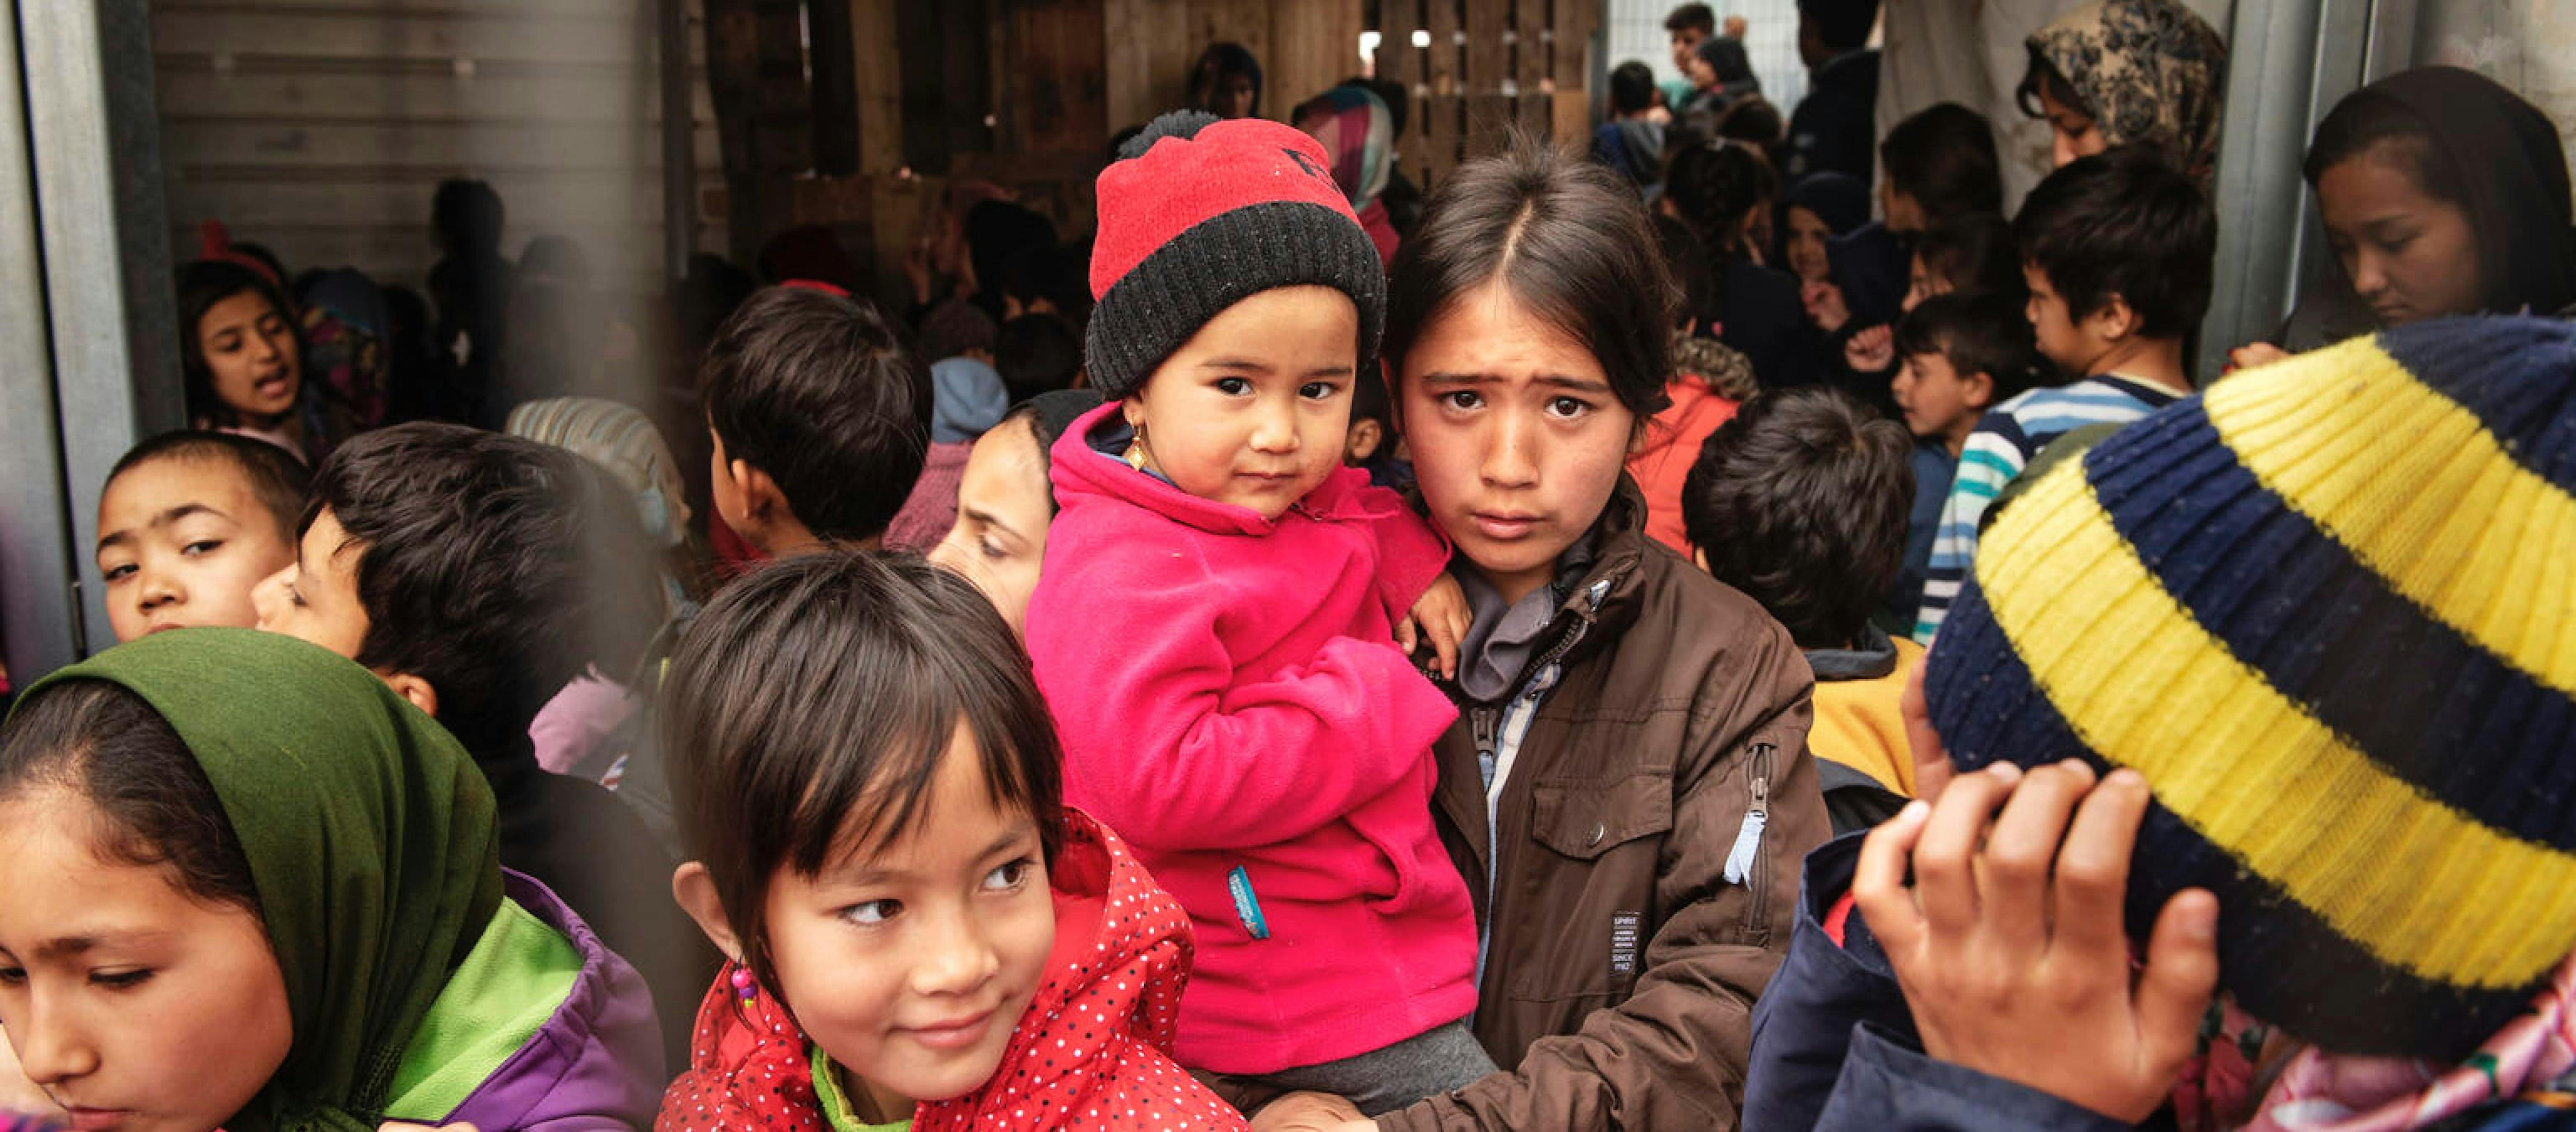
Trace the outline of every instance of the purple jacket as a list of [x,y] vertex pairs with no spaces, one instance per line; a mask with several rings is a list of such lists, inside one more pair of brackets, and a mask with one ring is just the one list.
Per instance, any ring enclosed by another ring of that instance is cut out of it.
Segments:
[[439,1123],[470,1123],[482,1132],[627,1130],[651,1127],[666,1078],[654,1006],[642,978],[626,961],[607,949],[579,917],[540,882],[504,869],[506,895],[572,941],[584,962],[570,995],[551,1018]]

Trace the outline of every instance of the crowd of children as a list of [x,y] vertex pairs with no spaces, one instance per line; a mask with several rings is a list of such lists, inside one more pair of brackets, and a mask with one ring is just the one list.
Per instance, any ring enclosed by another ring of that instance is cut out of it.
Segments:
[[1871,0],[1801,0],[1811,91],[1782,128],[1734,28],[1687,4],[1669,22],[1688,93],[1622,65],[1588,158],[1526,141],[1448,172],[1425,201],[1395,166],[1405,95],[1354,79],[1268,122],[1252,54],[1220,43],[1193,70],[1193,102],[1122,139],[1085,246],[994,187],[959,183],[915,246],[909,310],[858,299],[828,232],[773,240],[758,289],[709,266],[685,290],[686,395],[622,404],[599,373],[614,327],[564,332],[584,271],[562,246],[500,258],[498,198],[467,183],[442,192],[436,396],[399,375],[388,298],[337,272],[293,287],[258,249],[215,236],[179,279],[191,428],[137,445],[103,485],[94,553],[118,647],[34,681],[0,732],[0,1110],[95,1130],[1342,1129],[2495,1129],[2569,1126],[2576,1089],[2576,325],[2576,225],[2555,125],[2487,78],[2437,67],[2395,74],[2338,102],[2305,157],[2336,270],[2224,376],[2192,371],[2222,223],[2210,203],[2225,47],[2175,0],[2094,0],[2031,34],[2023,102],[2056,136],[2055,170],[2008,212],[1988,121],[1947,103],[1875,132]]

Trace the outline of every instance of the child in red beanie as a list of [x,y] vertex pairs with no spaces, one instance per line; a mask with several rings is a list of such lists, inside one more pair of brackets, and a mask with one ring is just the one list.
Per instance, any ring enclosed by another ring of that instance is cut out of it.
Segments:
[[1060,505],[1026,627],[1038,681],[1062,727],[1068,799],[1116,829],[1195,921],[1199,962],[1182,1004],[1176,1050],[1183,1065],[1282,1088],[1330,1091],[1375,1114],[1470,1083],[1495,1067],[1462,1023],[1475,1005],[1476,929],[1468,892],[1432,827],[1433,743],[1456,718],[1452,704],[1405,655],[1420,635],[1450,664],[1465,616],[1442,539],[1395,496],[1341,463],[1354,381],[1373,360],[1385,317],[1381,261],[1312,138],[1278,123],[1174,114],[1156,122],[1101,176],[1087,352],[1091,382],[1114,402],[1082,418],[1057,442],[1051,474]]

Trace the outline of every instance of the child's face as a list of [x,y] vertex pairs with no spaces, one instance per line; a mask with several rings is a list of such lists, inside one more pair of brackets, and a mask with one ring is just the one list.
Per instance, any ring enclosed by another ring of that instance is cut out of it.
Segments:
[[764,916],[780,992],[811,1039],[872,1095],[926,1101],[953,1098],[983,1085],[996,1071],[1011,1035],[1043,978],[1056,927],[1039,829],[1029,811],[994,809],[971,733],[961,726],[943,755],[919,814],[904,839],[871,850],[849,845],[815,877],[783,867],[769,889]]
[[960,478],[957,518],[946,538],[928,553],[930,560],[967,578],[992,601],[1016,634],[1022,632],[1028,605],[1039,576],[1053,513],[1047,461],[1026,418],[1012,418],[977,439]]
[[1352,300],[1337,290],[1314,285],[1264,290],[1224,310],[1167,359],[1124,404],[1125,419],[1138,428],[1149,466],[1193,496],[1247,508],[1274,520],[1338,469],[1347,429],[1358,339],[1358,314]]
[[1912,433],[1917,437],[1942,440],[1956,446],[1973,430],[1985,409],[1992,384],[1982,375],[1961,375],[1946,356],[1937,352],[1907,356],[1892,384],[1892,392]]
[[1454,300],[1426,326],[1406,358],[1395,400],[1423,497],[1433,520],[1509,601],[1534,591],[1549,580],[1563,551],[1590,530],[1614,491],[1636,435],[1636,417],[1614,394],[1605,368],[1581,343],[1532,316],[1498,280]]
[[1824,282],[1830,277],[1827,242],[1831,234],[1828,226],[1816,213],[1802,206],[1790,206],[1787,217],[1787,237],[1785,243],[1785,258],[1790,269],[1802,282]]
[[247,416],[275,418],[292,411],[300,391],[300,356],[293,328],[265,297],[255,291],[245,291],[218,302],[200,318],[197,328],[199,344],[212,378],[213,392],[222,403]]
[[200,626],[254,627],[258,620],[252,594],[261,580],[293,564],[294,551],[238,466],[221,459],[172,458],[147,461],[112,479],[101,499],[96,564],[104,580],[106,611],[120,643],[163,629]]
[[1910,256],[1909,277],[1909,288],[1901,303],[1901,312],[1910,313],[1926,299],[1951,293],[1954,289],[1949,281],[1931,272],[1920,255]]
[[2074,312],[2064,298],[2053,289],[2045,273],[2034,265],[2024,264],[2023,272],[2030,292],[2025,315],[2033,327],[2038,348],[2062,373],[2079,376],[2094,376],[2093,364],[2109,352],[2110,345],[2093,325],[2096,320]]
[[177,888],[165,867],[124,864],[105,859],[94,849],[93,832],[104,818],[87,798],[67,789],[40,789],[0,804],[0,1020],[25,1075],[70,1112],[75,1128],[126,1132],[210,1132],[246,1106],[285,1061],[292,1044],[292,1017],[282,975],[260,919],[246,908],[208,905]]
[[319,513],[302,538],[291,563],[259,584],[254,596],[258,629],[290,635],[354,660],[364,644],[371,623],[359,597],[356,570],[362,548],[350,542],[335,516],[327,509]]

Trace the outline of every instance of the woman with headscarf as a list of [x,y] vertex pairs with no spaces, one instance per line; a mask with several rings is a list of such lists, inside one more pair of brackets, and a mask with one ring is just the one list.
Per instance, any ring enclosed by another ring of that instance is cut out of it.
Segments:
[[1761,87],[1751,68],[1748,54],[1741,40],[1720,36],[1702,40],[1696,49],[1688,73],[1698,91],[1683,109],[1685,114],[1709,113],[1722,118],[1725,111],[1744,99],[1761,96]]
[[662,1075],[659,1031],[641,978],[546,888],[499,866],[495,801],[481,774],[454,738],[366,669],[311,644],[254,630],[199,628],[149,636],[57,672],[29,689],[0,735],[0,950],[12,972],[0,985],[0,1020],[26,1074],[69,1111],[76,1126],[195,1132],[373,1132],[386,1121],[510,1130],[638,1127],[650,1121]]
[[1355,211],[1383,262],[1391,264],[1400,240],[1382,199],[1393,173],[1394,122],[1389,107],[1375,92],[1357,85],[1343,85],[1326,91],[1296,108],[1293,121],[1299,129],[1317,139],[1332,158],[1332,175]]
[[2147,144],[2161,151],[2173,166],[2193,176],[2207,192],[2214,174],[2221,128],[2227,49],[2217,32],[2178,0],[2093,0],[2062,15],[2027,39],[2028,65],[2017,94],[2023,113],[2051,124],[2054,167],[2124,144]]
[[2424,67],[2391,76],[2348,95],[2321,121],[2304,165],[2335,260],[2323,287],[2303,299],[2277,337],[2282,350],[2258,342],[2231,355],[2239,366],[2254,365],[2372,331],[2450,315],[2556,313],[2576,302],[2576,227],[2572,227],[2569,171],[2557,128],[2541,110],[2485,76],[2453,67]]

